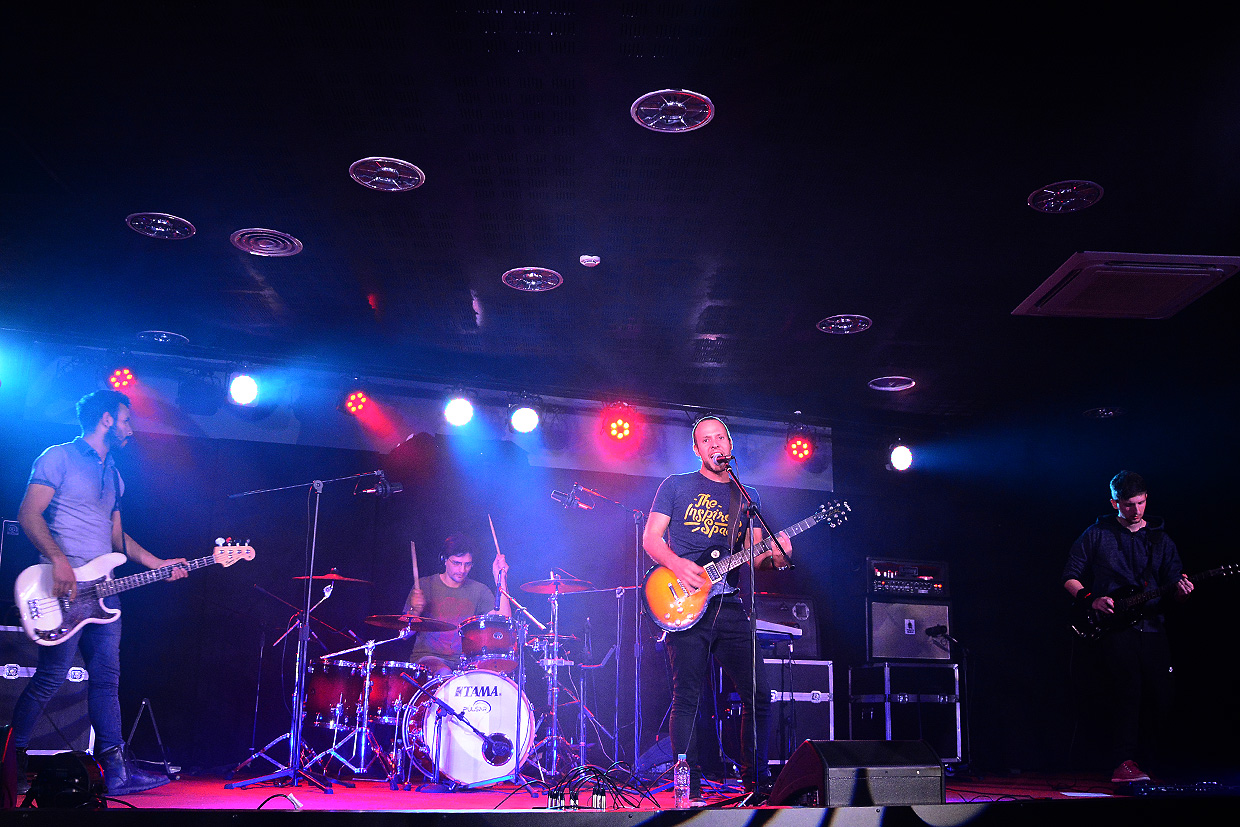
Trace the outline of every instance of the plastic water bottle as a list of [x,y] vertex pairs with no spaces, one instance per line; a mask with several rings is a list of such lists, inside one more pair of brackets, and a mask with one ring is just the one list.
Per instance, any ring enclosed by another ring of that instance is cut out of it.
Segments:
[[679,754],[673,769],[674,791],[674,808],[679,809],[688,809],[690,805],[690,768],[685,754]]

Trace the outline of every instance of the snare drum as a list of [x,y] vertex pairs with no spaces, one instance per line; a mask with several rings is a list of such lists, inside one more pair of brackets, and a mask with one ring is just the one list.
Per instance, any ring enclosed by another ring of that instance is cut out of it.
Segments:
[[312,661],[307,669],[306,699],[304,709],[304,719],[308,724],[332,729],[347,729],[356,725],[363,687],[363,665],[343,660]]
[[429,778],[434,778],[437,740],[440,775],[462,786],[477,787],[492,784],[512,775],[515,768],[523,765],[533,744],[534,717],[530,703],[514,682],[504,675],[482,670],[473,670],[434,679],[424,688],[454,711],[462,714],[474,728],[508,746],[509,755],[502,761],[470,727],[445,713],[422,692],[406,706],[399,730],[403,746],[413,765]]
[[494,672],[507,673],[515,670],[517,662],[516,646],[517,634],[514,620],[500,615],[480,615],[465,620],[458,629],[466,669],[481,669]]
[[387,661],[373,664],[368,709],[372,722],[395,725],[399,722],[400,714],[416,693],[414,687],[401,677],[402,672],[406,673],[420,686],[425,686],[432,677],[430,670],[420,664],[404,662]]

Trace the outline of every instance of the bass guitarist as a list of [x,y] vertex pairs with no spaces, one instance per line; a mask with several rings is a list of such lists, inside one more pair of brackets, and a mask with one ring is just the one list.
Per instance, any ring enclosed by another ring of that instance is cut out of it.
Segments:
[[1087,604],[1111,630],[1098,639],[1098,659],[1105,691],[1104,714],[1109,729],[1113,784],[1147,782],[1151,777],[1136,764],[1137,758],[1155,760],[1166,753],[1159,730],[1172,720],[1172,660],[1160,601],[1150,601],[1130,618],[1115,617],[1115,601],[1118,592],[1164,588],[1177,600],[1186,600],[1194,585],[1184,574],[1176,545],[1165,532],[1162,519],[1146,519],[1147,487],[1141,475],[1123,470],[1110,481],[1111,504],[1117,514],[1102,516],[1074,542],[1063,572],[1064,587],[1079,604]]
[[[162,560],[152,554],[123,532],[120,513],[123,484],[112,452],[124,446],[134,434],[128,396],[113,390],[100,390],[84,396],[75,407],[83,434],[69,443],[51,446],[36,459],[18,517],[21,527],[53,570],[53,593],[59,597],[76,597],[77,584],[73,569],[112,551],[124,552],[129,559],[152,569],[170,565],[177,566],[170,579],[186,577],[185,559]],[[119,690],[121,621],[103,624],[89,623],[61,645],[39,647],[37,669],[14,706],[12,723],[19,768],[25,770],[25,751],[42,710],[63,685],[76,651],[80,648],[89,675],[88,714],[96,733],[95,753],[104,772],[108,795],[125,795],[168,783],[168,777],[145,772],[124,759]]]
[[[770,692],[762,658],[756,658],[756,696],[753,677],[755,653],[750,632],[750,623],[735,585],[711,599],[699,620],[689,627],[668,632],[666,641],[672,668],[671,738],[674,755],[685,754],[691,767],[691,798],[695,803],[701,800],[701,777],[695,729],[701,695],[712,655],[733,681],[742,700],[743,753],[741,770],[748,790],[769,785],[767,755]],[[711,548],[732,550],[741,528],[741,498],[723,464],[732,456],[733,445],[725,423],[710,415],[695,422],[692,431],[693,450],[702,463],[696,471],[667,477],[658,488],[643,534],[643,548],[655,562],[670,569],[687,589],[710,588],[709,578],[699,561],[708,559]],[[778,535],[784,553],[774,550],[755,557],[756,566],[787,568],[792,546],[785,532]],[[751,529],[751,543],[762,541],[760,529]],[[757,491],[745,487],[755,504],[759,503]],[[758,730],[756,749],[753,735],[755,718]]]

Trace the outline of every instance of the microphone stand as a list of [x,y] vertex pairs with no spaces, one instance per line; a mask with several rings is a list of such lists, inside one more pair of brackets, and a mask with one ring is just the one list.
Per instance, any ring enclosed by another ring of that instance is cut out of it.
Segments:
[[[750,609],[749,614],[751,642],[751,720],[752,726],[754,771],[754,787],[756,796],[763,768],[758,766],[758,733],[757,685],[758,653],[756,617],[756,561],[752,555],[748,561],[750,576]],[[752,522],[755,517],[762,528],[765,537],[769,537],[781,554],[787,557],[786,552],[778,538],[769,528],[758,507],[751,497],[732,466],[733,458],[721,456],[718,462],[726,469],[727,473],[740,494],[745,505],[741,510],[743,514],[747,510],[747,532],[752,526]]]
[[269,781],[284,780],[295,787],[303,780],[312,784],[325,793],[334,794],[330,779],[310,772],[302,762],[306,680],[308,664],[308,648],[311,630],[309,620],[312,610],[312,591],[321,497],[325,484],[383,475],[381,471],[373,471],[327,480],[320,480],[280,487],[230,494],[230,499],[306,488],[313,499],[311,522],[307,536],[303,621],[299,630],[296,648],[293,708],[289,734],[289,764],[266,776],[225,784],[226,789],[240,788]]
[[[642,599],[640,593],[643,581],[642,560],[642,532],[646,514],[643,510],[628,508],[622,503],[575,482],[566,499],[556,497],[557,491],[552,493],[553,498],[568,508],[576,500],[580,505],[580,499],[575,496],[575,492],[583,492],[629,512],[634,522],[634,585],[630,587],[621,587],[616,590],[618,600],[617,617],[617,648],[620,644],[620,617],[619,600],[624,590],[630,588],[637,592],[633,620],[633,645],[635,658],[633,716],[634,723],[633,766],[637,765],[640,756],[641,722],[641,694],[640,690],[642,653],[641,642]],[[613,748],[615,759],[619,759],[618,743],[619,733],[620,657],[617,657],[615,677],[615,706]]]

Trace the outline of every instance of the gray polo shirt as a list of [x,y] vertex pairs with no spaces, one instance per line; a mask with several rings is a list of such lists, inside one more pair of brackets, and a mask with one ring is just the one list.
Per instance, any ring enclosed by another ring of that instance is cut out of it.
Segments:
[[44,514],[53,538],[75,568],[112,551],[112,515],[118,506],[117,485],[124,494],[124,484],[116,470],[111,451],[105,459],[80,437],[70,442],[49,447],[34,462],[29,482],[50,486],[56,490]]

